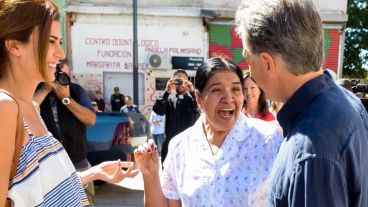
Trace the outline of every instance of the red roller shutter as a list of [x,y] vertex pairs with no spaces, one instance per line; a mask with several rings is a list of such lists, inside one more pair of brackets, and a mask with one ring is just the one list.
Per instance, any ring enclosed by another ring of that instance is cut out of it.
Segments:
[[227,24],[211,24],[209,27],[209,57],[217,56],[219,55],[228,58],[232,60],[243,69],[248,69],[248,65],[242,55],[242,43],[240,38],[236,36],[235,27],[231,25]]
[[329,68],[337,73],[338,64],[339,52],[340,38],[340,34],[339,29],[324,29],[324,43],[325,61],[322,68],[326,69]]

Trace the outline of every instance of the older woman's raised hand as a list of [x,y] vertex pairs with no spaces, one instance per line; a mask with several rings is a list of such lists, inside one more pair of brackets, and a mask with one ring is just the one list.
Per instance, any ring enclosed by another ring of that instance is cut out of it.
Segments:
[[[134,170],[133,167],[134,167],[134,163],[133,162],[129,162],[123,161],[117,160],[119,161],[109,161],[101,163],[98,165],[93,167],[97,172],[99,176],[97,177],[101,180],[111,183],[116,183],[121,181],[125,178],[127,177],[132,178],[136,176],[139,172],[138,170]],[[126,171],[121,168],[127,168],[127,170]]]
[[152,176],[158,174],[160,163],[156,145],[152,139],[149,139],[148,142],[140,146],[134,151],[135,161],[136,164],[138,168],[142,173],[143,176]]

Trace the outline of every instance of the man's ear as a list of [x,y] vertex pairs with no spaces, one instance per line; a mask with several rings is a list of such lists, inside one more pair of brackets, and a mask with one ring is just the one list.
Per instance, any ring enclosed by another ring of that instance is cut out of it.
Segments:
[[196,88],[194,92],[198,108],[202,108],[203,104],[202,99],[202,97],[200,93]]
[[260,55],[260,57],[262,61],[264,67],[267,72],[269,72],[274,73],[276,68],[275,66],[276,66],[275,60],[274,56],[269,53],[265,52],[261,52]]
[[19,44],[20,42],[16,40],[5,40],[5,47],[9,53],[14,55],[15,56],[19,57],[21,54],[20,50],[19,49]]

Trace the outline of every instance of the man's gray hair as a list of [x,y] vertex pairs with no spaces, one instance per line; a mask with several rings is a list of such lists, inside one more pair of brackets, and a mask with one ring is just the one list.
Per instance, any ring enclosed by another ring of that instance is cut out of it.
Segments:
[[305,74],[312,71],[318,71],[322,65],[324,60],[323,43],[323,35],[321,18],[317,9],[312,0],[243,0],[237,10],[236,15],[236,20],[237,32],[241,38],[243,38],[249,48],[250,52],[257,55],[264,51],[281,57],[290,72],[297,75]]

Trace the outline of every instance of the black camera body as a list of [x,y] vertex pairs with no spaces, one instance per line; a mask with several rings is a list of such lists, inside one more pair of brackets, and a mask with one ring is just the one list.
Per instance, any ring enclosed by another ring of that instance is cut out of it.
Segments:
[[368,93],[368,85],[366,84],[359,83],[354,86],[352,86],[352,89],[353,93]]
[[351,88],[354,94],[355,93],[368,93],[368,84],[363,83],[359,80],[351,80],[351,86],[352,86]]
[[183,80],[180,78],[176,78],[175,80],[175,84],[178,86],[183,85]]
[[[351,80],[351,84],[352,86],[351,88],[353,93],[355,94],[359,93],[368,94],[368,84],[364,83],[363,83],[359,80]],[[367,111],[368,111],[368,98],[360,98],[360,99],[362,102]]]
[[62,85],[66,86],[70,84],[70,80],[71,80],[68,74],[62,71],[60,65],[61,64],[57,64],[55,74],[54,72],[55,80],[55,81]]

